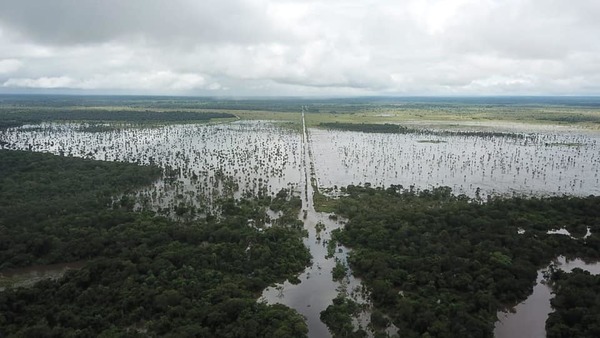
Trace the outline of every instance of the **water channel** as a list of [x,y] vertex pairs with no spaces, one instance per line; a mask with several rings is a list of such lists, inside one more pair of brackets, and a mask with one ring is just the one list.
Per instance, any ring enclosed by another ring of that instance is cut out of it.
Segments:
[[[500,312],[498,316],[499,319],[495,326],[494,335],[497,338],[541,338],[546,336],[545,323],[549,315],[552,311],[550,301],[553,296],[551,288],[547,285],[545,276],[550,268],[550,266],[538,271],[537,280],[532,293],[526,300],[514,307],[514,312]],[[586,270],[595,275],[600,274],[600,262],[592,263],[587,263],[579,259],[568,260],[563,256],[559,256],[551,265],[566,272],[570,272],[575,268]]]
[[[332,300],[340,293],[346,294],[359,304],[366,305],[368,311],[368,297],[359,279],[353,277],[350,271],[341,283],[333,280],[332,271],[337,259],[347,266],[348,249],[341,245],[337,247],[334,256],[328,258],[327,244],[331,239],[331,231],[341,227],[343,221],[339,219],[333,219],[330,214],[315,211],[313,200],[314,189],[311,179],[315,175],[310,168],[314,168],[309,135],[305,124],[304,109],[302,115],[302,162],[303,180],[300,184],[303,204],[303,209],[298,218],[304,221],[304,227],[308,232],[308,236],[304,241],[305,245],[309,248],[312,256],[311,265],[299,276],[300,284],[293,284],[288,281],[265,289],[260,300],[271,304],[280,303],[293,308],[306,318],[309,330],[309,337],[330,337],[331,335],[327,327],[320,319],[320,313],[332,304]],[[368,316],[363,315],[355,319],[356,323],[367,331]],[[319,223],[325,224],[325,230],[317,231],[316,225]]]

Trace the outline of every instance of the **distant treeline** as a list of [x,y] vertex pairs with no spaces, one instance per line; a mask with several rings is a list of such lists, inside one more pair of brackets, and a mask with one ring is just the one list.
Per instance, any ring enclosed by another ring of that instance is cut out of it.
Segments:
[[501,132],[477,131],[453,130],[444,130],[424,129],[410,128],[395,124],[383,124],[351,123],[334,122],[332,123],[320,123],[320,126],[326,128],[359,132],[370,133],[386,133],[409,134],[416,134],[438,136],[466,136],[489,137],[506,137],[522,139],[528,137],[528,134]]
[[95,95],[91,96],[81,95],[0,95],[0,105],[23,106],[63,107],[67,106],[76,107],[92,106],[96,107],[123,106],[143,108],[157,108],[161,107],[182,108],[187,108],[231,109],[251,107],[255,109],[284,111],[291,110],[298,111],[298,106],[313,106],[323,110],[333,107],[366,108],[374,106],[398,106],[408,108],[421,108],[425,107],[444,108],[462,106],[508,107],[515,106],[529,106],[600,107],[600,97],[596,96],[520,96],[454,97],[425,97],[421,96],[409,97],[387,97],[375,96],[371,97],[315,98],[281,97],[273,98],[260,97],[248,98],[191,97],[173,96],[144,96],[140,95],[126,96]]
[[332,123],[321,123],[320,125],[327,128],[331,129],[335,129],[352,131],[370,133],[409,133],[409,128],[395,124],[367,124],[363,123],[359,124],[355,123],[348,123],[334,122]]
[[580,123],[585,122],[600,123],[600,116],[589,115],[579,114],[568,114],[570,115],[547,116],[543,116],[537,117],[537,119],[545,121],[561,122],[568,123]]
[[[220,111],[254,111],[298,113],[303,109],[308,113],[348,114],[363,113],[373,113],[385,111],[410,112],[421,114],[435,113],[444,115],[476,117],[505,120],[547,120],[568,123],[598,123],[597,110],[600,105],[600,97],[374,97],[318,98],[281,97],[273,98],[260,97],[250,98],[190,97],[148,96],[99,96],[57,95],[0,95],[0,109],[20,110],[24,111],[40,109],[86,109],[91,106],[97,109],[122,109],[126,107],[137,111],[178,110],[182,111],[199,109]],[[0,117],[0,126],[4,123]]]
[[235,118],[236,116],[228,113],[212,112],[170,111],[156,111],[148,110],[144,111],[122,110],[71,109],[18,110],[5,109],[0,111],[0,128],[5,128],[18,126],[24,124],[28,124],[52,121],[87,121],[120,122],[145,123],[168,122],[206,121],[219,118]]

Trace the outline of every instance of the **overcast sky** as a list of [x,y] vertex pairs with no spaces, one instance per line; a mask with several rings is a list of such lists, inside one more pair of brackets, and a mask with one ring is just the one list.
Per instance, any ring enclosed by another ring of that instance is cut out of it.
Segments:
[[371,0],[282,1],[262,0],[0,0],[0,92],[60,92],[186,95],[336,95],[600,95],[600,0],[594,0]]

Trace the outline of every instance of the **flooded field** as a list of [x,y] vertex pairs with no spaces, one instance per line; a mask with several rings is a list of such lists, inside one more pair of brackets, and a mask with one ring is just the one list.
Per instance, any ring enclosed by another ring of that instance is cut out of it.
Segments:
[[225,124],[195,124],[173,125],[151,128],[116,128],[108,131],[90,132],[87,124],[68,124],[48,123],[11,129],[0,134],[0,138],[9,144],[4,148],[26,150],[111,161],[123,161],[144,164],[155,164],[165,168],[164,177],[153,186],[138,193],[140,206],[172,214],[180,205],[195,206],[199,212],[209,211],[213,198],[251,196],[264,193],[273,194],[284,188],[297,189],[300,178],[300,134],[268,122],[239,122]]
[[440,136],[424,134],[380,134],[316,129],[310,132],[314,149],[316,173],[321,186],[331,187],[351,184],[370,183],[374,186],[388,186],[392,184],[401,184],[405,187],[414,186],[419,189],[427,189],[433,186],[450,186],[455,193],[463,193],[472,196],[479,187],[482,194],[532,194],[560,195],[564,194],[585,195],[600,193],[600,134],[580,133],[561,134],[550,132],[504,136]]
[[[482,194],[573,194],[577,195],[600,194],[600,134],[571,131],[567,133],[545,128],[534,133],[521,133],[519,137],[440,136],[421,134],[383,134],[340,131],[312,128],[307,131],[313,153],[316,177],[320,187],[341,187],[351,184],[370,183],[375,186],[398,184],[423,189],[441,185],[450,186],[457,193],[473,195],[479,187]],[[0,133],[4,148],[39,151],[112,161],[126,161],[144,164],[155,163],[167,169],[164,180],[157,182],[156,187],[140,193],[142,203],[155,208],[173,208],[181,203],[191,203],[200,208],[216,196],[250,196],[260,193],[275,193],[284,187],[298,190],[301,179],[301,134],[267,121],[239,121],[225,124],[175,125],[151,128],[117,128],[108,131],[88,132],[84,125],[48,123],[9,129]]]

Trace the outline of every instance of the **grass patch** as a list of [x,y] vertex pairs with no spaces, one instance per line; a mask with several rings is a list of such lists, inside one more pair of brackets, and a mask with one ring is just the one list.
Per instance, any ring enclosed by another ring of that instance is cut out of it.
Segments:
[[336,199],[327,196],[315,190],[313,194],[313,197],[314,207],[317,212],[321,212],[330,213],[334,212],[337,201]]
[[551,146],[568,147],[578,147],[586,145],[582,143],[572,142],[555,142],[553,143],[545,143],[545,146]]
[[403,133],[407,131],[407,128],[399,125],[386,123],[384,124],[346,123],[342,123],[337,122],[333,123],[321,123],[320,126],[325,127],[331,129],[335,129],[352,131],[370,133]]
[[421,143],[431,143],[433,144],[446,143],[446,141],[440,140],[419,140],[416,142]]
[[[394,124],[377,124],[355,123],[322,123],[318,126],[330,129],[369,133],[383,133],[406,134],[419,134],[425,136],[451,136],[474,137],[506,137],[518,139],[522,139],[527,137],[527,135],[523,133],[504,132],[492,131],[459,130],[425,129],[408,127]],[[444,141],[435,141],[429,143],[440,143]],[[459,127],[459,125],[450,125],[453,126]]]

